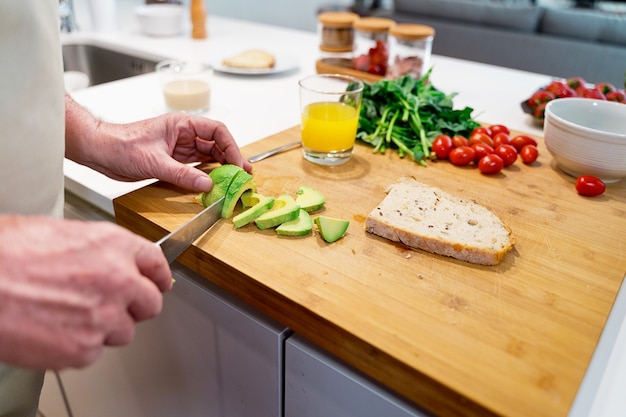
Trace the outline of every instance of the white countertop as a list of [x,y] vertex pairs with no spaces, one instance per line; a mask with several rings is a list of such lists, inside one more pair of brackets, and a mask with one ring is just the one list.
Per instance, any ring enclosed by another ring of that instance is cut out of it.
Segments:
[[[131,19],[115,33],[77,32],[63,35],[62,42],[97,44],[111,49],[154,57],[192,59],[210,62],[251,47],[260,47],[294,60],[298,66],[294,70],[268,75],[244,76],[216,72],[213,79],[212,104],[208,117],[222,121],[228,126],[239,145],[243,146],[299,124],[297,81],[304,76],[315,73],[315,62],[318,57],[318,38],[312,33],[217,17],[211,14],[208,19],[209,38],[201,41],[190,39],[187,29],[180,37],[158,38],[143,36]],[[512,129],[540,135],[542,130],[520,109],[520,103],[536,89],[550,80],[550,76],[507,69],[434,55],[431,82],[445,93],[457,92],[455,107],[473,106],[476,119],[488,124],[501,123]],[[626,290],[620,294],[571,413],[572,417],[593,415],[611,417],[626,415],[626,399],[621,393],[626,382]],[[73,92],[73,97],[102,119],[113,122],[128,122],[155,116],[166,111],[156,75],[146,74]],[[86,200],[113,215],[112,199],[152,182],[124,183],[109,179],[90,169],[65,160],[66,188]]]

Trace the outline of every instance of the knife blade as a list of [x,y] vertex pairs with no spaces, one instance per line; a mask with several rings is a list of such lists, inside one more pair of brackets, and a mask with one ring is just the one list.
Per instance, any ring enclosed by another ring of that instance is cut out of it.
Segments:
[[161,248],[167,260],[170,264],[189,247],[212,226],[221,218],[221,213],[224,202],[224,197],[222,197],[173,231],[154,243]]

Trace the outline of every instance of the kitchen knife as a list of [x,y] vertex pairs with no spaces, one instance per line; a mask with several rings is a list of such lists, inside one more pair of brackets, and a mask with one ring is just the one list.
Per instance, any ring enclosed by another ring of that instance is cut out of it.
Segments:
[[155,243],[155,244],[161,248],[166,258],[170,264],[189,247],[213,225],[221,218],[221,213],[224,202],[224,197],[222,197],[173,231]]

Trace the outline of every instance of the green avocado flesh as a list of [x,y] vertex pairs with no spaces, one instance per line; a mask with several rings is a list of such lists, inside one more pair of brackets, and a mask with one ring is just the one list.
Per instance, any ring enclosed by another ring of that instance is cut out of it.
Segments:
[[301,185],[297,193],[296,202],[300,207],[302,209],[308,212],[315,211],[321,209],[324,205],[325,201],[325,197],[321,193],[314,189],[306,185]]
[[201,192],[200,199],[203,206],[207,207],[225,195],[233,179],[234,179],[238,172],[243,171],[243,168],[230,164],[226,164],[215,168],[209,174],[213,183],[213,187],[210,192],[202,193]]
[[321,235],[324,240],[329,243],[333,243],[344,236],[347,230],[349,225],[349,221],[341,219],[333,218],[325,216],[319,216],[314,219],[314,221]]
[[277,226],[281,224],[295,219],[298,217],[300,208],[289,194],[283,194],[276,198],[272,209],[262,214],[254,220],[257,227],[261,230]]
[[283,236],[304,236],[309,234],[312,230],[313,223],[311,218],[307,211],[303,209],[299,209],[298,217],[296,219],[280,224],[276,229],[276,234]]
[[248,190],[241,195],[241,200],[244,207],[248,207],[246,210],[240,213],[233,218],[233,224],[235,228],[239,228],[248,224],[273,207],[276,198],[262,195]]
[[224,203],[221,214],[222,218],[229,218],[233,215],[234,209],[242,194],[249,190],[256,193],[256,185],[252,176],[243,169],[237,173],[226,191]]

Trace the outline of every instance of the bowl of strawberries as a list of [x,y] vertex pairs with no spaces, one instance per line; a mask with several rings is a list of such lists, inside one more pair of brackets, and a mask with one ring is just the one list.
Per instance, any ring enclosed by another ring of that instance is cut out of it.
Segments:
[[565,79],[555,79],[547,85],[534,92],[532,95],[521,103],[523,111],[531,115],[538,123],[543,123],[545,113],[545,109],[548,103],[556,99],[573,97],[600,100],[612,101],[626,104],[626,90],[617,88],[611,84],[606,82],[595,84],[589,84],[581,77],[572,77]]

